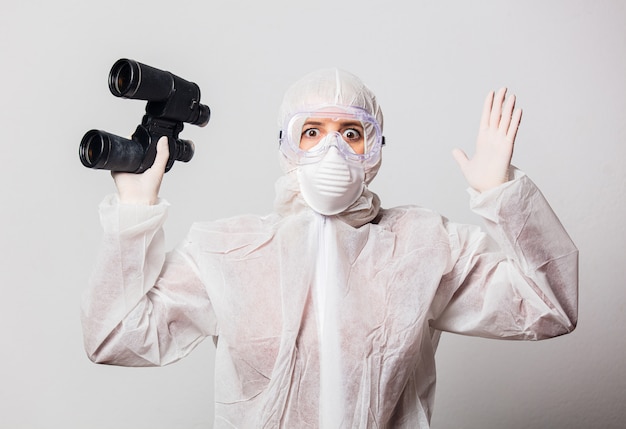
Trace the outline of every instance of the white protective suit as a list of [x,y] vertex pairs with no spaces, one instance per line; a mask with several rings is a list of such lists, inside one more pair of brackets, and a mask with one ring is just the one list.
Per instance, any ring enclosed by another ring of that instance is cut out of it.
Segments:
[[[378,197],[366,188],[361,198],[340,215],[324,217],[309,208],[300,194],[295,165],[280,155],[285,174],[278,182],[275,212],[264,217],[251,215],[194,224],[184,242],[167,254],[164,248],[163,230],[168,204],[163,201],[154,206],[122,205],[114,194],[100,205],[104,236],[103,249],[83,304],[82,318],[86,351],[94,362],[130,366],[163,366],[186,356],[204,337],[216,337],[215,428],[428,428],[432,411],[435,385],[435,352],[441,330],[482,337],[537,340],[572,332],[577,320],[577,250],[539,190],[528,177],[515,169],[512,180],[483,194],[471,192],[471,208],[485,219],[487,233],[477,227],[457,224],[429,210],[413,206],[381,209]],[[340,71],[322,71],[301,80],[288,92],[281,110],[281,121],[315,97],[325,102],[364,108],[382,124],[382,115],[373,94],[356,77]],[[366,183],[373,179],[380,162],[366,171]]]

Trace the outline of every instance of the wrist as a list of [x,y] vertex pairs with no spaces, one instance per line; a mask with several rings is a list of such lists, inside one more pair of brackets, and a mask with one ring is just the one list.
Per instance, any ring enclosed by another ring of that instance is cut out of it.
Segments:
[[148,195],[142,194],[138,194],[131,192],[118,192],[118,196],[120,203],[124,204],[139,205],[156,205],[159,200],[158,195],[154,194]]

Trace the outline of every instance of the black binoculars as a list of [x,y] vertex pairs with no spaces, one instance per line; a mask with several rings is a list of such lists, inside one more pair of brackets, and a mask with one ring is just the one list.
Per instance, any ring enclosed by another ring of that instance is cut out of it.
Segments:
[[141,173],[153,165],[156,155],[156,144],[160,137],[164,136],[168,137],[169,155],[166,171],[170,169],[175,161],[188,162],[194,155],[194,144],[190,141],[177,138],[185,122],[204,127],[210,120],[210,108],[200,103],[200,89],[195,83],[187,81],[169,72],[160,70],[129,59],[120,59],[113,66],[109,74],[108,86],[114,96],[148,101],[145,114],[140,125],[136,129],[130,140],[99,130],[90,130],[82,138],[79,149],[80,159],[84,166],[90,168],[133,173]]

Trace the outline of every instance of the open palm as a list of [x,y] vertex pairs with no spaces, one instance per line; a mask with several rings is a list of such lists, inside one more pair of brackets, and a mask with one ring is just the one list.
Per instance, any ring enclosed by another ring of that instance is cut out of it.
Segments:
[[507,89],[502,87],[496,94],[492,90],[487,96],[484,103],[476,145],[475,155],[470,159],[461,149],[454,149],[453,155],[470,186],[476,190],[482,192],[496,187],[509,180],[509,169],[512,157],[516,134],[521,120],[522,109],[515,109],[515,96],[511,95],[505,100]]

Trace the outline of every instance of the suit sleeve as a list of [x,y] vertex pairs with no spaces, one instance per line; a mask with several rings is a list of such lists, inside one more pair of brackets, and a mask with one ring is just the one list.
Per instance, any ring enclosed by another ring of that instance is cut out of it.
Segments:
[[532,181],[519,170],[515,170],[515,179],[495,189],[481,194],[472,191],[471,208],[485,219],[486,229],[446,222],[451,251],[451,270],[443,277],[440,287],[439,313],[432,322],[433,327],[440,330],[481,337],[537,340],[565,334],[574,330],[577,322],[578,276],[578,250],[544,197]]
[[205,287],[183,245],[168,253],[164,249],[163,225],[167,212],[167,203],[163,201],[154,206],[126,205],[118,203],[117,196],[110,196],[100,205],[100,216],[104,231],[103,243],[99,258],[90,280],[89,287],[83,297],[81,316],[85,348],[88,356],[93,362],[126,366],[162,366],[176,361],[187,355],[205,337],[215,334],[217,329],[213,310]]

